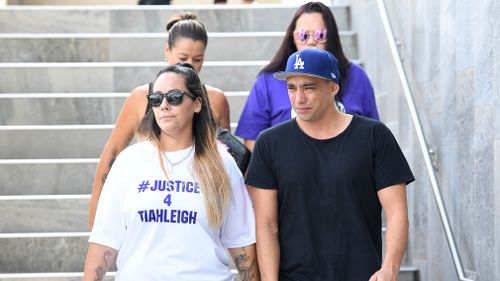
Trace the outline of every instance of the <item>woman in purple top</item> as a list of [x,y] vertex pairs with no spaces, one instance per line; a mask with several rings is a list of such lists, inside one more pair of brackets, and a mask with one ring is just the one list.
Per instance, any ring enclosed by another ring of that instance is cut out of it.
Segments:
[[348,60],[343,52],[335,19],[330,9],[320,2],[309,2],[298,9],[287,30],[282,43],[274,57],[270,62],[260,73],[250,92],[239,120],[235,134],[244,139],[247,147],[252,150],[254,142],[261,131],[287,120],[295,116],[288,95],[286,83],[273,77],[274,72],[284,70],[288,58],[292,53],[305,48],[320,48],[328,50],[335,55],[339,62],[340,74],[340,92],[336,101],[339,110],[349,113],[377,119],[379,118],[375,102],[374,92],[368,77],[362,68]]

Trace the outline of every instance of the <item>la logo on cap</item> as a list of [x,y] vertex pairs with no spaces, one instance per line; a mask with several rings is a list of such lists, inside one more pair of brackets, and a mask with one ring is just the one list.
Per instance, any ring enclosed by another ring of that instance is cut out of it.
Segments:
[[303,59],[301,59],[299,54],[296,55],[296,60],[294,65],[294,69],[304,69],[304,61],[301,60]]

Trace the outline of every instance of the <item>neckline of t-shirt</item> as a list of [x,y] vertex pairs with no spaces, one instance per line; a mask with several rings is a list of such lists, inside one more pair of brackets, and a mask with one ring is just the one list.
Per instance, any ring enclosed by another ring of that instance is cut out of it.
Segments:
[[[190,150],[192,150],[189,154],[189,156],[195,155],[194,154],[195,149],[194,148],[193,150],[194,143],[190,146],[189,146],[186,148],[174,151],[162,151],[162,153],[166,154],[169,158],[172,157],[172,159],[180,158],[181,157],[185,157]],[[156,146],[150,141],[147,141],[154,150],[156,151],[158,150]]]
[[192,145],[186,148],[180,150],[172,151],[168,151],[162,152],[170,158],[176,159],[179,158],[185,157],[187,158],[193,155],[194,155],[194,142]]
[[345,129],[342,132],[335,136],[331,138],[325,139],[317,139],[312,137],[304,132],[300,127],[297,122],[296,117],[291,120],[293,120],[293,124],[299,132],[300,134],[304,136],[308,139],[317,142],[329,142],[337,139],[348,133],[348,132],[353,125],[353,124],[358,118],[358,116],[354,115],[352,115],[352,117],[349,123]]

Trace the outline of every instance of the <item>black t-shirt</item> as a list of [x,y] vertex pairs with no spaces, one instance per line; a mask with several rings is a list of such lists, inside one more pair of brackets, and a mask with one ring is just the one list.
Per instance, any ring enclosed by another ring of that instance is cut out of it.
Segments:
[[376,191],[396,184],[413,182],[414,178],[406,160],[390,130],[380,122],[358,116],[354,116],[348,127],[336,137],[325,140],[317,140],[305,134],[293,119],[262,132],[256,142],[249,168],[246,183],[259,188],[278,190],[278,215],[280,250],[280,281],[321,281],[367,281],[373,273],[380,269],[382,258],[381,223],[381,207]]

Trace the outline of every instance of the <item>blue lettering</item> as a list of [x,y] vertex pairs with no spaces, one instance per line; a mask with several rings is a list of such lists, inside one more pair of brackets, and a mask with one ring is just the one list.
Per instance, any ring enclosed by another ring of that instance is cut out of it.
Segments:
[[147,186],[149,187],[143,188],[141,187],[139,192],[144,192],[144,190],[148,189],[152,191],[161,191],[190,193],[200,194],[201,193],[199,184],[196,182],[185,181],[179,180],[154,180],[154,184]]
[[156,221],[159,222],[163,222],[164,216],[164,211],[166,210],[156,209]]
[[155,216],[155,211],[153,210],[149,210],[149,220],[147,221],[151,221],[155,222],[156,221]]
[[189,214],[189,223],[192,224],[196,224],[197,212],[190,211]]
[[180,192],[180,186],[181,182],[182,181],[179,180],[175,181],[176,185],[176,192]]
[[165,191],[166,187],[166,182],[167,181],[163,180],[158,188],[159,191]]
[[154,189],[152,187],[151,190],[153,190],[160,190],[161,184],[162,181],[160,180],[155,180],[154,183]]
[[170,217],[172,223],[178,223],[178,212],[180,211],[176,210],[171,210]]
[[182,211],[181,214],[181,222],[184,224],[188,223],[189,219],[188,213],[190,212],[187,211]]
[[144,211],[138,211],[139,214],[142,222],[144,222],[144,217],[143,214],[144,216]]
[[197,212],[193,211],[179,210],[157,209],[153,210],[144,210],[138,211],[138,213],[142,222],[170,223],[185,224],[196,224],[197,220]]

